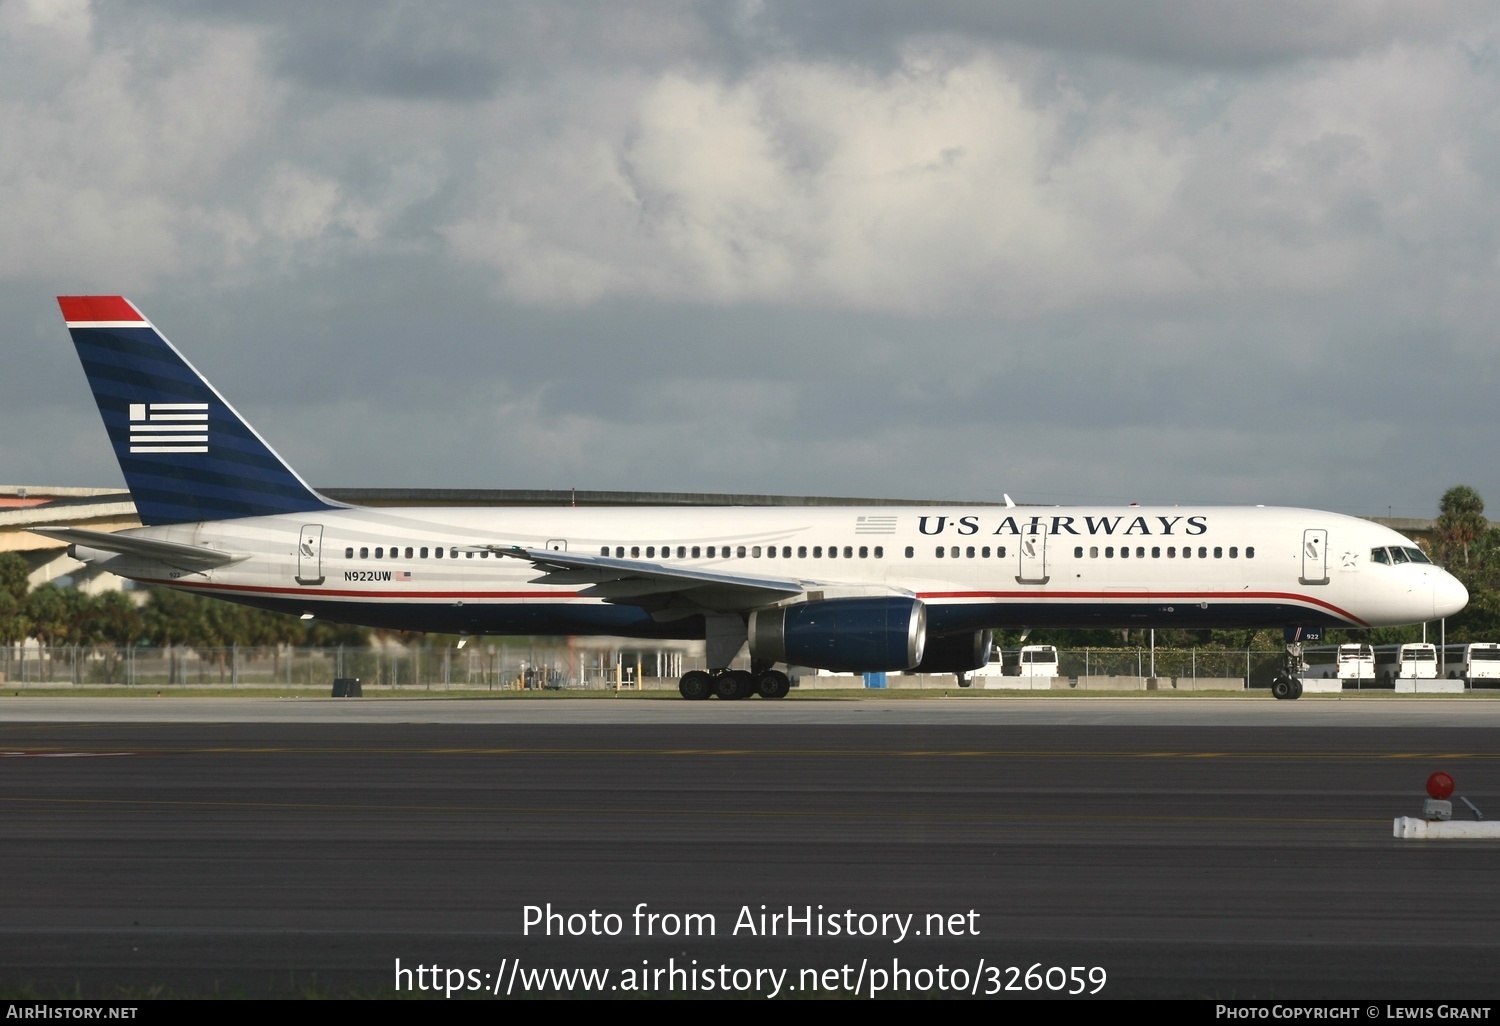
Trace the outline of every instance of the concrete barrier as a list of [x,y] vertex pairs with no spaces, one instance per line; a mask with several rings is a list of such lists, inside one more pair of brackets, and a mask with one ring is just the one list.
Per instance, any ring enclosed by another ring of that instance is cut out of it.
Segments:
[[1064,677],[1000,676],[987,675],[973,677],[974,686],[989,690],[1050,690],[1058,687],[1065,689],[1069,687],[1068,678]]
[[1146,688],[1145,679],[1137,676],[1079,676],[1076,684],[1070,684],[1068,678],[1053,678],[1053,687],[1060,690],[1071,687],[1078,690],[1140,691]]
[[1411,679],[1397,678],[1394,682],[1394,690],[1398,693],[1463,693],[1465,689],[1463,680],[1431,679]]
[[1160,690],[1199,691],[1244,690],[1246,686],[1244,678],[1178,677],[1171,681],[1170,685]]

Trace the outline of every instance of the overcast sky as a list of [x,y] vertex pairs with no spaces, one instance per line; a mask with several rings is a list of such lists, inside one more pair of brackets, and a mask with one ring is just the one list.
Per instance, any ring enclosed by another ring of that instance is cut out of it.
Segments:
[[1472,484],[1500,516],[1500,346],[1500,10],[1493,3],[1389,0],[1013,0],[1009,2],[445,3],[0,0],[0,304],[7,330],[0,373],[0,484],[116,485],[122,481],[52,297],[58,294],[127,294],[312,483],[327,486],[535,487],[838,494],[1063,503],[1262,503],[1429,517],[1448,485]]

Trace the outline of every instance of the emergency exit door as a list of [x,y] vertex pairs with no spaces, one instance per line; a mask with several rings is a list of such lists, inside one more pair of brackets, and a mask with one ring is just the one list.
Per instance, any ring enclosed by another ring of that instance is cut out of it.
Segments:
[[1323,529],[1306,529],[1304,533],[1302,553],[1302,573],[1300,583],[1306,585],[1319,585],[1329,583],[1327,560],[1327,531]]
[[323,529],[321,525],[303,525],[299,537],[297,555],[297,567],[296,582],[303,585],[319,585],[325,582],[321,567],[321,549]]
[[1047,545],[1048,535],[1047,526],[1043,524],[1026,525],[1018,546],[1019,562],[1017,581],[1021,583],[1044,584],[1048,582],[1047,559]]

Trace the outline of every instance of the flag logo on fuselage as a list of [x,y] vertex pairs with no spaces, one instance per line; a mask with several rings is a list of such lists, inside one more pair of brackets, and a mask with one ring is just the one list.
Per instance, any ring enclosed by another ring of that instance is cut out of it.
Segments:
[[208,403],[134,403],[129,405],[130,437],[130,453],[208,453]]

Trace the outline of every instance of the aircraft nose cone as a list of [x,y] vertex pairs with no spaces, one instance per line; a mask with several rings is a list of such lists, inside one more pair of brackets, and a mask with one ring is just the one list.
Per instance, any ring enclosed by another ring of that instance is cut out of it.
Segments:
[[1434,618],[1442,618],[1456,614],[1465,607],[1469,598],[1469,593],[1463,584],[1447,572],[1439,571],[1435,577],[1433,598],[1434,604]]

